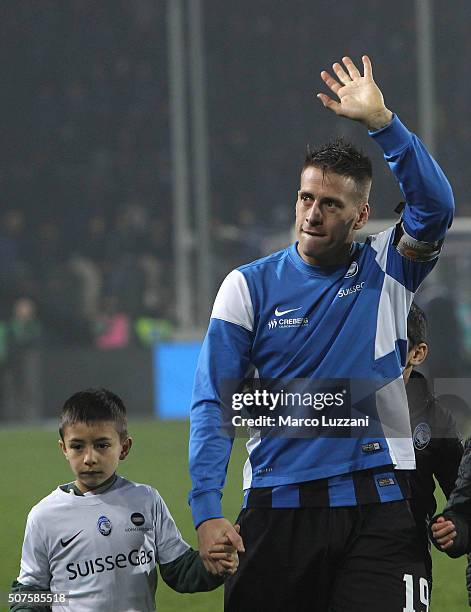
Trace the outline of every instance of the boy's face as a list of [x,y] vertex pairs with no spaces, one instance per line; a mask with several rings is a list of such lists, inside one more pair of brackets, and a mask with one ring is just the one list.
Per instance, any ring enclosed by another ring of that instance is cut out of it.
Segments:
[[59,440],[59,444],[76,478],[76,485],[83,492],[90,491],[99,487],[104,482],[113,475],[117,468],[119,461],[126,457],[132,445],[132,438],[121,440],[113,422],[104,421],[88,424],[81,422],[66,427],[64,434],[64,440]]

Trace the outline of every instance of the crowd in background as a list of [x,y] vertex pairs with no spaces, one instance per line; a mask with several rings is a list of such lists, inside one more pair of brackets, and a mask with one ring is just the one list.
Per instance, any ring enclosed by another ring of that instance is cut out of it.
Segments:
[[[80,345],[104,347],[125,346],[134,342],[148,343],[154,334],[165,337],[171,333],[172,319],[167,307],[171,299],[172,260],[168,131],[163,7],[158,3],[144,1],[108,3],[66,2],[60,7],[47,1],[39,5],[33,2],[17,3],[5,8],[3,65],[14,86],[6,89],[2,105],[10,111],[4,144],[0,179],[3,203],[0,224],[1,317],[9,328],[18,317],[18,300],[27,300],[31,308],[28,317],[38,323],[38,334],[48,346]],[[4,341],[12,350],[16,341],[9,332]]]
[[[0,361],[5,362],[20,346],[92,346],[107,348],[151,344],[155,339],[172,337],[175,330],[173,227],[167,60],[166,2],[153,0],[65,1],[59,8],[53,0],[4,3],[1,23],[3,46],[0,61],[5,80],[0,106],[6,122],[2,144],[0,178],[2,201],[0,217]],[[409,2],[403,0],[391,11],[372,0],[364,0],[361,12],[355,3],[342,2],[340,11],[330,1],[275,3],[270,0],[226,2],[204,0],[204,10],[211,173],[211,204],[214,286],[234,266],[263,255],[270,248],[270,237],[286,230],[292,221],[299,170],[307,143],[316,144],[338,134],[369,146],[367,137],[346,122],[331,123],[317,120],[315,95],[326,47],[331,47],[332,62],[346,50],[361,48],[369,53],[390,104],[413,129],[417,126],[415,47],[416,22]],[[439,157],[454,185],[459,215],[471,214],[462,160],[469,158],[469,126],[458,118],[469,98],[466,79],[452,80],[458,115],[444,113],[447,101],[442,84],[450,60],[437,48]],[[400,196],[377,152],[373,200],[374,217],[390,217]],[[451,10],[446,16],[448,30],[462,33],[454,43],[466,50],[471,41]],[[332,38],[332,28],[340,34]]]

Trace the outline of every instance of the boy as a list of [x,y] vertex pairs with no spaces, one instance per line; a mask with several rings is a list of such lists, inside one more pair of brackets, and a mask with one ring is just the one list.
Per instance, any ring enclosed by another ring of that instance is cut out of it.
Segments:
[[426,321],[424,313],[416,304],[412,303],[407,322],[408,347],[407,362],[403,374],[406,385],[416,461],[416,470],[412,472],[411,485],[412,491],[411,506],[418,528],[421,541],[423,545],[423,552],[430,585],[432,578],[432,562],[429,549],[427,526],[436,509],[434,494],[435,485],[434,475],[447,499],[454,486],[463,450],[460,436],[457,432],[455,423],[449,412],[439,404],[430,391],[426,378],[413,368],[425,362],[428,352]]
[[452,558],[456,558],[468,552],[468,563],[466,571],[466,579],[469,605],[471,606],[471,492],[471,438],[468,438],[465,444],[464,454],[460,463],[458,476],[455,487],[450,495],[442,514],[434,518],[431,527],[432,542],[439,550],[444,551]]
[[[91,389],[74,394],[65,402],[60,418],[60,446],[75,476],[75,481],[59,487],[35,506],[28,516],[22,553],[20,573],[12,588],[15,592],[35,591],[69,592],[69,605],[53,604],[52,610],[116,612],[155,611],[155,595],[157,583],[157,563],[164,582],[179,592],[209,591],[222,584],[223,578],[211,574],[205,569],[197,551],[192,550],[182,538],[164,502],[157,491],[149,486],[128,481],[116,474],[118,463],[126,458],[133,443],[127,432],[126,410],[120,397],[105,389]],[[212,550],[213,558],[221,563],[228,575],[236,572],[238,561],[236,550],[220,541]],[[12,610],[29,610],[28,604],[17,604]]]

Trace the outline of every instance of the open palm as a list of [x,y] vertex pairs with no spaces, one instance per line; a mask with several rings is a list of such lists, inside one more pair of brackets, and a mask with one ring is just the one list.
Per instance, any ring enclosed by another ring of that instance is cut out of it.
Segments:
[[326,71],[321,71],[321,78],[334,94],[338,97],[338,101],[323,93],[319,93],[318,97],[324,105],[338,115],[362,122],[375,129],[381,126],[376,124],[385,124],[390,120],[392,113],[386,109],[382,93],[373,78],[371,62],[367,55],[362,57],[364,72],[363,76],[350,58],[345,56],[342,60],[344,67],[339,63],[333,63],[333,69],[336,79]]

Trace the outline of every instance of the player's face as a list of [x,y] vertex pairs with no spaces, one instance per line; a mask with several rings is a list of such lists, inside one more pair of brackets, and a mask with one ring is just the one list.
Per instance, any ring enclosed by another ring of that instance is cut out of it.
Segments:
[[131,438],[122,441],[113,422],[104,421],[89,424],[83,423],[77,423],[66,427],[64,434],[64,441],[59,441],[60,446],[69,463],[72,470],[76,477],[76,485],[83,493],[95,489],[113,475],[117,468],[120,459],[124,459],[129,452],[132,442]]
[[298,251],[303,260],[312,265],[340,265],[347,262],[355,230],[360,229],[368,221],[369,207],[368,202],[360,202],[354,179],[329,172],[324,174],[322,169],[310,166],[303,171],[296,206],[296,233],[298,241]]

